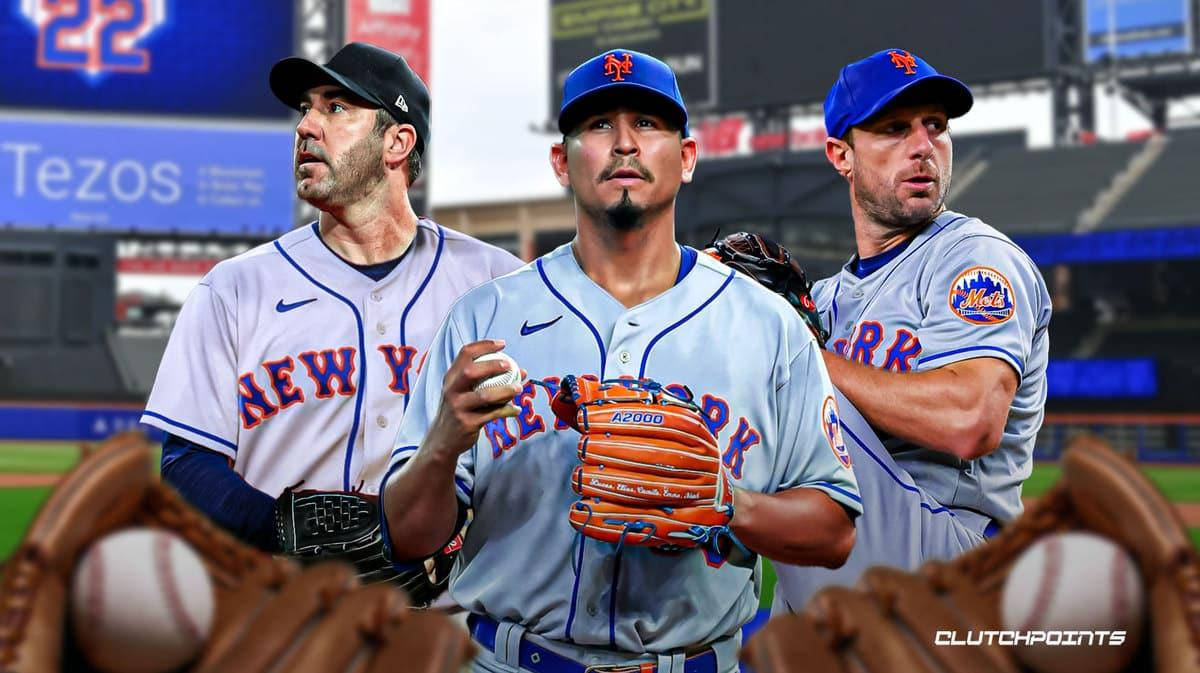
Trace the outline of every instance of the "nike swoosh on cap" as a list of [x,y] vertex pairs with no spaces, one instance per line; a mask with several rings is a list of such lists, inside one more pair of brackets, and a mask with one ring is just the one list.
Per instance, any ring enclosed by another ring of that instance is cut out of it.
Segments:
[[520,329],[521,336],[527,336],[549,327],[554,324],[562,318],[562,315],[561,315],[547,322],[530,325],[525,321]]
[[313,298],[304,300],[289,304],[280,299],[275,308],[277,312],[282,313],[287,312],[313,302],[317,301],[317,298]]

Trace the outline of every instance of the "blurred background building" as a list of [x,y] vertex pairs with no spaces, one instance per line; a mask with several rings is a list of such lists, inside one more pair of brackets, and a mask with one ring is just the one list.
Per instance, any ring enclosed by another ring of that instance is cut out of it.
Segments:
[[1087,427],[1144,460],[1200,460],[1200,355],[1189,349],[1200,337],[1200,54],[1200,0],[1026,0],[1014,3],[949,3],[933,0],[802,3],[779,0],[516,0],[499,3],[408,0],[128,0],[114,3],[9,1],[0,10],[0,56],[8,71],[0,101],[0,438],[98,438],[134,423],[154,377],[174,317],[191,288],[214,264],[311,220],[315,213],[294,198],[291,171],[294,114],[272,98],[265,81],[272,62],[296,53],[322,62],[346,41],[367,40],[402,53],[431,86],[433,135],[417,211],[532,259],[573,237],[573,205],[552,177],[547,161],[560,85],[569,67],[607,48],[628,47],[661,56],[677,70],[703,156],[694,182],[681,191],[677,218],[680,240],[700,247],[719,231],[760,230],[786,243],[815,278],[834,273],[853,251],[846,185],[825,162],[821,102],[841,66],[883,48],[907,48],[973,87],[977,106],[952,126],[956,162],[949,206],[997,226],[1024,247],[1043,270],[1054,299],[1047,422],[1038,445],[1039,457],[1054,458],[1069,436]]

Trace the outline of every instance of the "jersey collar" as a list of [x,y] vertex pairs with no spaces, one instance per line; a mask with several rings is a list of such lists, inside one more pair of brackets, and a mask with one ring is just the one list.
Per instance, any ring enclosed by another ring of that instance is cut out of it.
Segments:
[[905,242],[886,252],[864,259],[860,259],[857,254],[853,255],[843,267],[841,276],[847,283],[852,284],[864,279],[895,262],[908,257],[904,253],[908,251],[915,251],[920,248],[931,238],[943,231],[949,223],[962,218],[961,214],[946,209],[932,221]]

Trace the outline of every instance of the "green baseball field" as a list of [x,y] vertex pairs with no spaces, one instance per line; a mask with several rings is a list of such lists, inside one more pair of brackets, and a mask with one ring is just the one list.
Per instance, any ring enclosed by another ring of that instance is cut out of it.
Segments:
[[[25,529],[59,477],[79,460],[81,447],[77,444],[52,442],[0,442],[0,560],[6,559],[19,541]],[[1179,505],[1194,542],[1200,547],[1200,466],[1181,466],[1156,464],[1143,467],[1149,477],[1171,501]],[[1060,468],[1053,464],[1038,464],[1023,490],[1026,497],[1037,497],[1058,479]],[[768,566],[762,600],[767,604],[773,592],[774,575]]]

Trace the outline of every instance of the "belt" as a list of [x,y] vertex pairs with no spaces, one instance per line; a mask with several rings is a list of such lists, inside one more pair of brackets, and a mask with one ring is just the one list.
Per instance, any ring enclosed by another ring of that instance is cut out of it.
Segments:
[[[970,528],[975,526],[979,523],[983,523],[983,527],[980,532],[983,538],[988,539],[992,538],[1000,532],[1003,525],[990,515],[986,513],[972,508],[959,506],[950,506],[949,509],[959,517],[961,522]],[[969,517],[962,517],[963,514],[969,515]]]
[[[628,665],[588,665],[561,655],[522,638],[519,644],[519,668],[536,673],[660,673],[656,663],[650,662]],[[472,637],[483,647],[494,652],[497,632],[499,625],[495,620],[478,614],[471,614],[467,619],[468,628]],[[710,648],[703,652],[689,657],[684,662],[684,673],[717,673],[717,660],[715,652]]]
[[990,539],[1000,532],[1001,526],[994,520],[989,521],[982,534],[985,539]]

